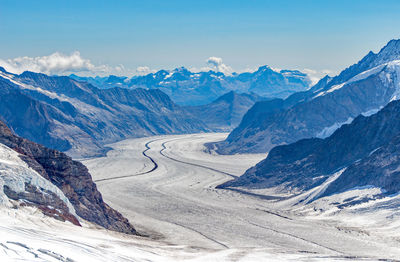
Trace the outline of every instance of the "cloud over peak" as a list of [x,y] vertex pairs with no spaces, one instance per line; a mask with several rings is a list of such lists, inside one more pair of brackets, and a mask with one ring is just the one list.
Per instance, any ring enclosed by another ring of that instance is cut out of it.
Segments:
[[27,56],[4,60],[0,59],[0,66],[4,67],[8,71],[19,74],[25,71],[30,71],[43,73],[48,74],[63,74],[77,72],[90,72],[96,74],[108,73],[111,71],[122,71],[124,67],[118,66],[114,68],[104,65],[95,66],[90,60],[82,57],[79,51],[76,51],[68,55],[58,52],[56,52],[47,56],[35,57],[29,57]]
[[151,73],[155,73],[157,71],[155,70],[150,69],[148,66],[140,66],[138,67],[137,67],[136,71],[137,75],[146,75]]
[[211,66],[211,70],[212,69],[216,71],[221,72],[225,74],[230,74],[234,71],[233,70],[231,67],[224,64],[222,58],[218,57],[209,57],[206,61],[209,66]]
[[[135,69],[126,68],[122,65],[113,66],[107,65],[96,65],[89,59],[82,57],[79,51],[76,51],[69,54],[65,54],[60,52],[56,52],[46,56],[29,57],[27,56],[18,57],[10,59],[0,59],[0,67],[4,67],[8,71],[14,73],[19,74],[25,71],[30,71],[52,75],[66,75],[74,73],[90,76],[105,76],[113,74],[114,75],[128,76],[137,75],[146,75],[157,71],[147,66],[140,66]],[[206,66],[198,68],[191,67],[190,70],[194,72],[207,71],[211,70],[229,75],[234,72],[232,68],[224,63],[222,58],[213,56],[211,56],[205,60]],[[301,71],[307,74],[314,85],[321,77],[327,74],[335,73],[328,70],[322,70],[302,69]],[[251,68],[247,67],[246,69],[237,71],[235,72],[252,72],[257,70],[257,68]],[[280,70],[274,69],[272,69],[278,71]]]
[[335,72],[332,71],[328,69],[321,70],[317,70],[306,68],[301,70],[299,71],[301,71],[306,74],[307,74],[310,79],[312,83],[312,85],[316,84],[321,78],[327,75],[335,75]]

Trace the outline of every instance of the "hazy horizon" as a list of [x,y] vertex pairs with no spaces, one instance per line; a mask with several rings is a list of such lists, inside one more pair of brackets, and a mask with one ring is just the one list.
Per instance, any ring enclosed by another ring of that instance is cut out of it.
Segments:
[[338,1],[332,2],[312,1],[250,1],[244,4],[240,1],[203,1],[199,2],[179,1],[120,1],[116,2],[104,1],[7,1],[3,1],[0,13],[0,29],[6,37],[0,44],[0,66],[17,73],[26,70],[54,74],[68,74],[74,72],[79,75],[108,75],[112,74],[129,76],[148,73],[163,69],[172,69],[183,66],[194,71],[214,70],[226,73],[252,71],[263,65],[281,69],[296,69],[309,74],[313,77],[320,77],[326,74],[335,75],[349,65],[357,62],[371,50],[375,52],[379,51],[389,40],[399,38],[400,34],[396,30],[400,24],[398,16],[400,9],[400,1]]

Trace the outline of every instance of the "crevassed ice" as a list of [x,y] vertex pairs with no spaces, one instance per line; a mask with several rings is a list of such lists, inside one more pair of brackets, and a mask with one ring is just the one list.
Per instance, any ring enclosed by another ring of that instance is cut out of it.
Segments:
[[19,158],[19,154],[15,151],[5,145],[0,143],[0,204],[3,205],[9,206],[10,204],[8,197],[5,195],[3,187],[6,185],[16,192],[21,192],[25,191],[25,183],[28,183],[36,187],[41,190],[46,190],[54,193],[66,204],[69,209],[70,213],[76,216],[75,210],[71,203],[61,190],[49,181],[44,178],[39,174],[28,166],[24,161]]

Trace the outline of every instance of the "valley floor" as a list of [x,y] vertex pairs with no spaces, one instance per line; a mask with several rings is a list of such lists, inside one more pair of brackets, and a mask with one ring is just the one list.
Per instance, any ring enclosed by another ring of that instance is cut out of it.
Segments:
[[[393,259],[400,258],[399,238],[377,232],[370,232],[367,228],[347,227],[336,220],[320,219],[281,209],[281,202],[274,198],[262,198],[229,190],[218,190],[214,187],[241,174],[248,168],[263,159],[266,155],[242,155],[224,156],[205,153],[203,143],[221,140],[228,134],[213,133],[170,136],[161,136],[127,140],[111,145],[113,149],[104,157],[84,161],[93,176],[106,202],[126,216],[141,233],[148,235],[155,245],[163,243],[176,249],[176,255],[172,255],[173,259],[183,259],[187,256],[204,260],[253,261],[262,259],[292,260],[362,260]],[[165,258],[172,256],[155,252]]]
[[[227,134],[194,134],[175,136],[161,136],[128,140],[111,145],[112,149],[105,157],[85,160],[106,202],[123,213],[145,237],[131,236],[105,230],[82,220],[83,228],[47,217],[35,208],[25,207],[14,209],[7,207],[0,208],[0,261],[177,261],[363,261],[394,260],[400,257],[400,242],[397,218],[398,196],[377,201],[371,205],[372,209],[362,205],[355,209],[332,216],[315,215],[312,206],[289,208],[293,199],[283,201],[274,197],[263,197],[227,190],[216,190],[215,186],[243,173],[246,169],[265,157],[265,155],[241,155],[225,156],[208,154],[203,151],[203,143],[224,139]],[[381,218],[391,216],[389,220]],[[375,224],[375,220],[384,224]]]

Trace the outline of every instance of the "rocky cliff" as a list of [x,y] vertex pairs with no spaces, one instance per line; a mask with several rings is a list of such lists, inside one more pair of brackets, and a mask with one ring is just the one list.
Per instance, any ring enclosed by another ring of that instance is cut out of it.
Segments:
[[[29,183],[24,184],[26,189],[17,191],[6,185],[3,185],[4,192],[10,199],[21,200],[39,207],[46,214],[56,215],[53,213],[58,211],[57,216],[76,224],[79,224],[78,220],[73,216],[65,203],[71,203],[77,216],[111,230],[131,234],[136,234],[136,231],[126,218],[106,204],[103,199],[86,167],[79,162],[73,160],[64,153],[50,149],[26,139],[14,135],[8,127],[0,121],[0,144],[12,149],[19,153],[19,157],[30,167],[53,185],[57,187],[68,200],[63,201],[52,192],[38,187]],[[40,192],[46,192],[45,196]],[[48,208],[49,204],[53,209]]]
[[247,170],[245,174],[218,187],[223,188],[232,187],[265,188],[279,187],[283,190],[294,193],[302,192],[316,187],[325,182],[341,169],[341,174],[326,187],[319,197],[342,192],[353,188],[369,186],[379,187],[387,194],[392,194],[400,191],[399,175],[400,151],[400,101],[393,101],[377,113],[367,117],[360,115],[350,124],[344,125],[327,138],[323,139],[318,138],[304,139],[289,145],[278,146],[272,149],[267,158],[255,166]]

